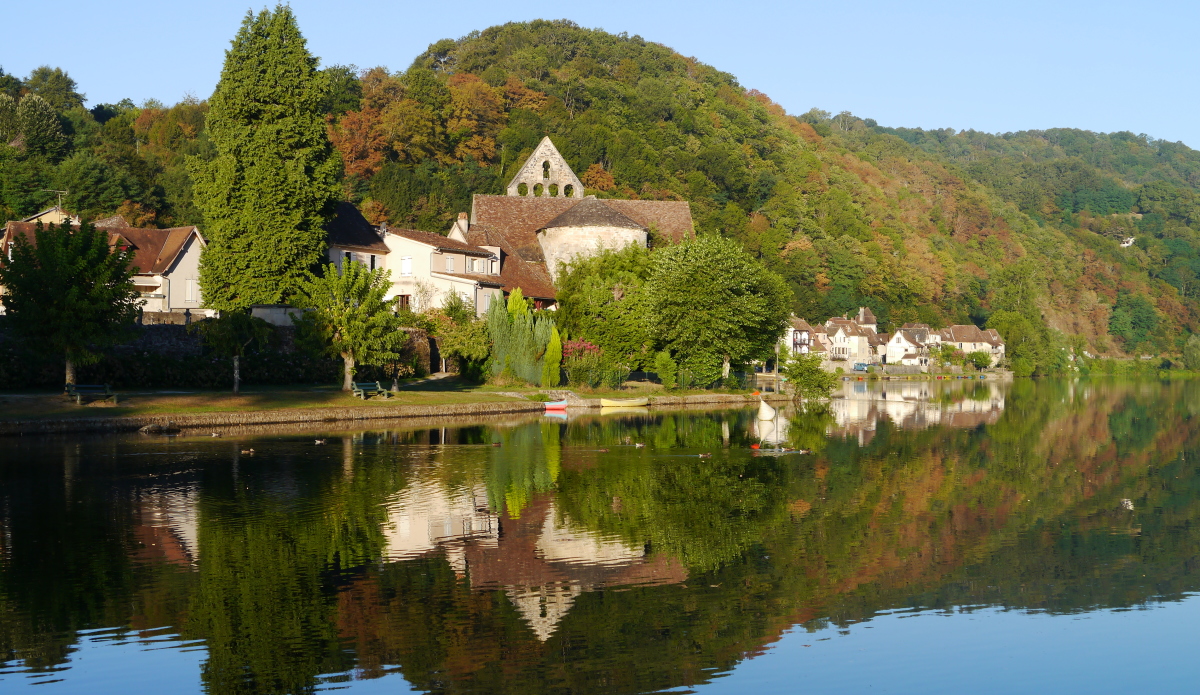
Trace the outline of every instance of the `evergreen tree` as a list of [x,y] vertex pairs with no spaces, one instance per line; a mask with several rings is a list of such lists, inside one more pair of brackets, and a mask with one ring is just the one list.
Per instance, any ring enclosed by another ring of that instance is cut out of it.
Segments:
[[55,161],[65,150],[67,141],[63,133],[61,123],[53,108],[47,101],[36,95],[27,95],[20,100],[16,113],[16,122],[22,147],[27,153],[44,156]]
[[18,132],[17,117],[17,101],[12,97],[0,90],[0,146],[6,145],[17,137]]
[[546,388],[553,388],[558,386],[561,380],[562,342],[556,326],[551,329],[550,339],[545,352],[543,362],[541,387]]
[[282,5],[256,14],[248,13],[227,55],[221,78],[212,99],[206,126],[218,155],[211,162],[191,158],[195,203],[204,215],[208,245],[201,260],[201,284],[207,305],[222,310],[245,308],[252,304],[272,304],[290,300],[308,271],[321,262],[325,246],[325,225],[337,193],[337,166],[322,117],[328,82],[318,72],[290,8]]

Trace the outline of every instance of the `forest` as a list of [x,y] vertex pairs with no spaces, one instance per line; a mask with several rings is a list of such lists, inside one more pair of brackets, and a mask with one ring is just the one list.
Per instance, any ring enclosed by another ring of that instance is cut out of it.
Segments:
[[[814,109],[796,116],[729,74],[641,37],[581,28],[570,21],[537,21],[501,25],[433,44],[404,70],[336,65],[321,68],[327,134],[340,159],[339,191],[373,222],[445,233],[457,212],[468,210],[473,193],[498,193],[543,136],[548,134],[594,196],[689,201],[699,234],[732,238],[786,280],[796,314],[817,322],[864,305],[872,308],[886,331],[908,321],[989,324],[1024,337],[1009,348],[1037,373],[1054,372],[1059,347],[1101,354],[1177,354],[1200,318],[1200,229],[1197,222],[1200,151],[1132,133],[1101,134],[1068,129],[999,134],[881,127],[871,118]],[[24,77],[0,74],[0,219],[19,219],[53,204],[60,190],[65,208],[91,218],[119,213],[135,225],[205,224],[193,200],[191,170],[216,154],[206,131],[207,100],[191,96],[171,106],[158,102],[86,105],[85,95],[62,67],[41,67]]]

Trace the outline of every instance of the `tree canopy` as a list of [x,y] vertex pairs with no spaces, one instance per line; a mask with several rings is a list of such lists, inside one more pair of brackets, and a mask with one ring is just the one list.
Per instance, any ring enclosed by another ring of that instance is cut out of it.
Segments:
[[292,298],[305,274],[321,261],[325,246],[324,226],[338,193],[336,182],[337,162],[325,130],[322,107],[329,93],[329,81],[318,72],[290,8],[282,5],[256,14],[248,13],[227,55],[221,78],[213,95],[206,123],[217,156],[208,162],[198,156],[191,159],[196,205],[204,215],[207,244],[201,260],[201,284],[207,305],[220,309],[243,309],[252,304],[275,304]]

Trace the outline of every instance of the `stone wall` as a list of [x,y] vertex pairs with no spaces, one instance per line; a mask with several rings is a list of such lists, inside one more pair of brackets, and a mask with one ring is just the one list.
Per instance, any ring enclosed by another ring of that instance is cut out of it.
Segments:
[[647,243],[647,231],[638,229],[607,227],[556,227],[541,231],[538,235],[545,259],[547,268],[552,278],[556,280],[557,271],[560,263],[569,263],[576,255],[590,256],[595,254],[603,248],[617,250],[633,244],[638,244],[644,248]]

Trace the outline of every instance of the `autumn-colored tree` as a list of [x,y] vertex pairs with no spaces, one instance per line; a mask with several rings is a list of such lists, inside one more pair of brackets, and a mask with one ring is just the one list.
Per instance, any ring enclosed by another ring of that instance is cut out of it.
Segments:
[[379,124],[379,132],[395,152],[399,161],[417,163],[430,158],[435,158],[442,152],[443,128],[437,113],[433,108],[414,99],[405,98],[390,104],[382,111]]
[[451,106],[446,128],[449,137],[454,146],[454,157],[461,162],[470,157],[481,163],[487,163],[496,154],[495,136],[503,126],[505,115],[502,102],[496,90],[474,75],[468,73],[453,75],[450,79]]
[[517,108],[526,109],[537,112],[542,110],[548,104],[548,95],[542,92],[528,88],[517,78],[513,76],[509,76],[504,86],[504,97],[509,109]]
[[593,163],[585,172],[581,179],[586,187],[602,191],[610,191],[616,186],[614,177],[599,163]]
[[377,67],[366,70],[361,76],[362,90],[362,108],[381,110],[390,104],[404,97],[404,86],[401,80],[387,71],[385,67]]
[[384,154],[388,148],[388,142],[380,128],[380,112],[373,108],[367,108],[360,111],[351,111],[344,114],[335,124],[331,116],[328,131],[331,142],[342,158],[344,173],[350,177],[369,178],[375,174],[384,163]]

